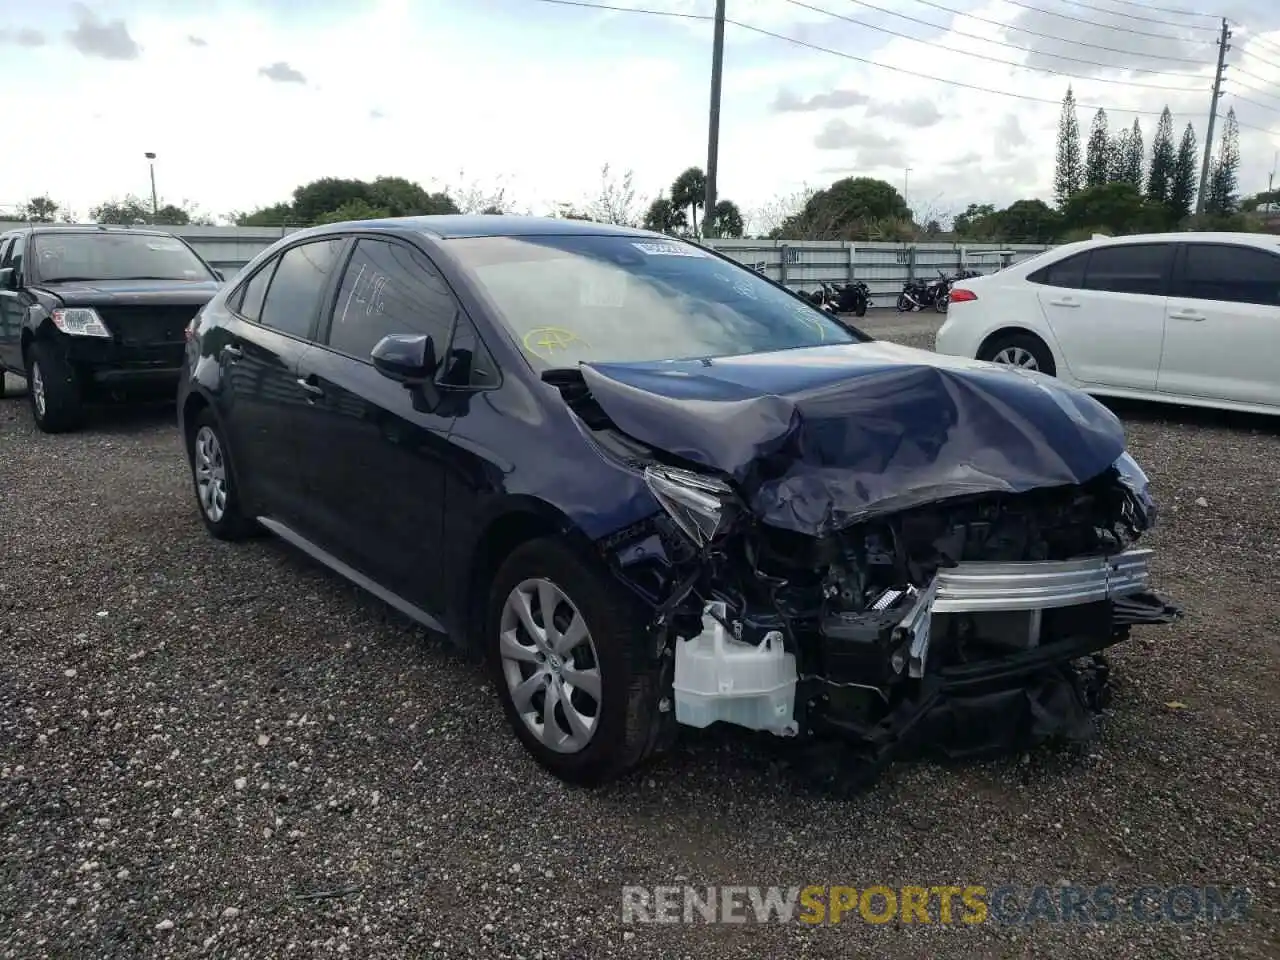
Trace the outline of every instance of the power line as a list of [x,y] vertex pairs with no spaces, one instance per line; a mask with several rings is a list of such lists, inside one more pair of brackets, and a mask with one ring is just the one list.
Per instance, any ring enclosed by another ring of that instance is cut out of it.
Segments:
[[[904,75],[986,94],[1061,107],[1061,101],[979,86],[876,62],[856,55],[727,18],[724,23],[754,34],[767,37],[806,49],[824,53],[846,60]],[[698,14],[679,14],[669,11],[632,7],[619,7],[581,0],[531,0],[536,2],[612,11],[642,15],[667,16],[710,22],[714,17]],[[1138,116],[1161,116],[1162,111],[1082,103],[1077,102],[1077,108],[1088,110],[1103,109],[1110,113],[1127,114]],[[1198,112],[1170,112],[1175,117],[1200,117]]]
[[[1147,17],[1096,7],[1079,0],[1060,0],[1060,2],[1092,11],[1139,21],[1147,22],[1187,30],[1205,31],[1217,33],[1217,29],[1198,26],[1173,23],[1165,20]],[[1154,8],[1137,3],[1131,5],[1154,12]],[[1205,14],[1193,14],[1197,16],[1213,16]],[[1127,2],[1127,0],[1117,0],[1117,2]],[[1039,11],[1045,13],[1049,11]]]
[[[849,2],[883,14],[896,17],[927,27],[954,33],[959,36],[1004,47],[1026,53],[1041,54],[1056,60],[1062,60],[1111,69],[1121,69],[1127,72],[1182,78],[1189,74],[1134,67],[1118,68],[1111,64],[1059,54],[1050,54],[1027,47],[985,37],[978,34],[962,32],[955,27],[938,24],[874,5],[864,0],[849,0]],[[1187,58],[1186,62],[1204,66],[1200,61]],[[862,24],[873,29],[884,30],[867,24]],[[845,18],[834,13],[830,15],[841,19]],[[1116,50],[1111,52],[1124,53],[1125,51]],[[862,21],[850,20],[857,23]]]
[[[1019,69],[1090,82],[1100,82],[1178,92],[1201,92],[1194,89],[1095,76],[1087,76],[995,58],[985,54],[948,47],[942,47],[938,44],[886,28],[810,5],[802,0],[784,0],[786,3],[845,22],[928,46],[946,50],[951,53],[974,58]],[[1092,61],[1080,61],[1099,67],[1108,66]]]
[[[930,0],[914,0],[918,3],[956,16],[965,18],[1006,30],[1026,34],[1030,36],[1107,52],[1167,61],[1203,65],[1202,59],[1147,53],[1123,49],[1056,36],[1005,23],[955,9]],[[1208,41],[1195,41],[1200,45]],[[852,0],[852,2],[861,2],[861,0]]]
[[[1095,27],[1099,25],[1093,21],[1035,7],[1017,0],[1003,0],[1001,1],[1033,12]],[[1125,27],[1111,26],[1107,28],[1135,35],[1181,42],[1186,42],[1186,38],[1168,34],[1159,34],[1147,32]],[[1207,28],[1189,27],[1187,29],[1203,30]],[[1116,14],[1120,16],[1129,16],[1125,15]]]
[[[1247,44],[1255,45],[1274,56],[1280,56],[1280,48],[1263,39],[1258,35],[1250,36],[1246,35],[1243,42]],[[1274,64],[1259,55],[1245,50],[1243,46],[1241,48],[1246,55],[1254,57],[1262,62],[1275,66]]]
[[[1109,0],[1109,2],[1154,12],[1159,12],[1184,16],[1190,16],[1214,19],[1219,19],[1217,15],[1155,6],[1145,3],[1139,3],[1132,0]],[[1118,11],[1102,11],[1106,12],[1114,12],[1118,15],[1127,16],[1131,15],[1119,13]],[[1078,0],[1063,0],[1063,2],[1078,2]],[[1087,6],[1082,3],[1077,4],[1081,6]]]
[[1243,95],[1234,90],[1228,90],[1228,94],[1243,102],[1251,104],[1260,108],[1280,113],[1280,107],[1274,106],[1257,101]]

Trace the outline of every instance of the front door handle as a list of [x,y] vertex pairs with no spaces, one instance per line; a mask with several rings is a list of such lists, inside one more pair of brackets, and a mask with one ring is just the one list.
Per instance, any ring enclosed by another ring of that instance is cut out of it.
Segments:
[[314,397],[320,397],[324,395],[324,390],[317,384],[312,376],[302,378],[298,378],[296,381],[305,392]]
[[1171,312],[1170,316],[1175,319],[1196,322],[1204,321],[1207,318],[1202,314],[1187,310]]
[[1049,301],[1050,305],[1062,307],[1077,307],[1080,305],[1078,301],[1070,298],[1060,298]]

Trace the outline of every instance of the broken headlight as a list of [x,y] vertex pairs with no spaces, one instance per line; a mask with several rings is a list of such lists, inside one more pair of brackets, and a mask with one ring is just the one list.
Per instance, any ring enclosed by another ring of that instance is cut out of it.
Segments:
[[686,470],[662,466],[650,466],[645,469],[644,478],[648,487],[676,525],[699,547],[705,546],[726,528],[735,510],[737,500],[730,487],[716,478]]
[[1134,511],[1133,522],[1138,529],[1149,529],[1155,526],[1158,513],[1158,508],[1150,493],[1150,485],[1148,477],[1131,455],[1126,451],[1112,464],[1121,485],[1130,495],[1130,501]]

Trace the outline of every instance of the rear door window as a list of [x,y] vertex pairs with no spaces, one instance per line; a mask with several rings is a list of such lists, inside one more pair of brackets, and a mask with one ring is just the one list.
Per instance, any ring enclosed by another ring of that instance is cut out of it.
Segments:
[[1173,248],[1172,244],[1127,244],[1095,248],[1091,253],[1084,279],[1084,288],[1089,290],[1158,296],[1166,295]]
[[303,339],[310,337],[321,299],[345,243],[344,239],[334,238],[303,243],[285,251],[280,257],[267,289],[258,321],[263,325]]
[[1057,287],[1078,288],[1083,287],[1085,274],[1091,251],[1085,251],[1044,267],[1028,276],[1029,281]]
[[234,295],[229,304],[237,314],[253,322],[259,322],[267,288],[279,258],[277,257],[270,260],[256,271]]
[[1176,294],[1184,298],[1280,306],[1280,256],[1256,248],[1223,244],[1187,244],[1186,255]]

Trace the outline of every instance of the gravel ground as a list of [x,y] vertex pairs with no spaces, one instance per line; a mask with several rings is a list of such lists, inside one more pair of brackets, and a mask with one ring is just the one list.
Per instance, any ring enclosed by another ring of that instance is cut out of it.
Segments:
[[[595,792],[567,788],[538,771],[514,740],[481,673],[365,595],[275,540],[228,546],[208,538],[199,522],[170,410],[119,412],[74,435],[50,438],[35,431],[24,399],[0,401],[0,957],[129,956],[592,957],[931,956],[1279,956],[1280,791],[1279,504],[1275,492],[1280,433],[1275,422],[1134,405],[1120,410],[1165,511],[1155,536],[1157,583],[1189,611],[1177,626],[1145,629],[1113,655],[1117,692],[1099,741],[1085,757],[1052,752],[962,765],[900,764],[865,795],[841,800],[805,789],[754,743],[731,734],[687,736],[673,756],[630,780]],[[1144,884],[1249,886],[1255,906],[1247,922],[1004,926],[864,924],[622,925],[622,884],[1052,884],[1112,882],[1122,894]],[[938,318],[873,313],[862,324],[878,336],[929,347]]]

